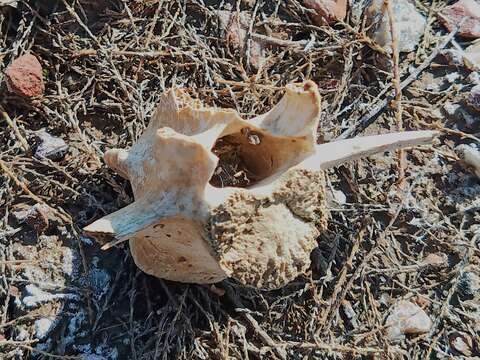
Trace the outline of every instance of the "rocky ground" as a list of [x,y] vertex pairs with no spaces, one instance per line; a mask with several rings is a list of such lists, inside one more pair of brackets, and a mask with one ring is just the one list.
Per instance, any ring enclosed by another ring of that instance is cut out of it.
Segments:
[[[475,358],[480,356],[480,70],[480,4],[475,1],[355,1],[347,6],[347,1],[173,1],[145,0],[123,1],[24,1],[0,0],[0,359],[302,359],[359,358],[414,359]],[[320,87],[324,105],[318,141],[407,129],[437,129],[442,135],[431,145],[407,150],[404,157],[390,152],[327,171],[331,217],[328,230],[319,237],[309,272],[278,291],[261,291],[243,287],[229,279],[213,288],[175,283],[150,277],[137,269],[125,244],[104,252],[80,228],[134,200],[128,182],[106,167],[101,157],[108,147],[129,147],[144,129],[162,91],[176,85],[207,104],[236,109],[246,118],[265,112],[281,97],[284,84],[311,79]]]

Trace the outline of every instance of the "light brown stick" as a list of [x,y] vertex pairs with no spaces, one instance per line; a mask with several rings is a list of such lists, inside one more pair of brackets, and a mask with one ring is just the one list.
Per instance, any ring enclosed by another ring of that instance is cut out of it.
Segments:
[[[389,22],[391,36],[393,69],[393,77],[392,81],[395,92],[396,122],[398,131],[403,131],[402,106],[402,91],[400,83],[399,61],[398,36],[395,20],[395,16],[392,5],[391,0],[385,0]],[[405,178],[406,157],[403,149],[397,150],[398,172],[398,177],[397,181],[400,189],[405,188]]]

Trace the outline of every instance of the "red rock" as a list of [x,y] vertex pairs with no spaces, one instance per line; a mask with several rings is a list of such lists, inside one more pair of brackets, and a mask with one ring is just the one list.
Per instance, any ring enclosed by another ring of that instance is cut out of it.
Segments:
[[42,69],[41,65],[35,56],[30,54],[26,54],[14,60],[12,64],[5,70],[6,80],[7,86],[10,91],[24,97],[38,97],[43,95],[45,87],[43,82]]
[[464,20],[459,29],[458,35],[468,38],[480,38],[480,4],[474,0],[460,0],[454,4],[443,9],[439,14],[439,19],[450,32]]
[[347,10],[347,0],[304,0],[304,6],[315,11],[316,15],[312,15],[312,21],[317,25],[333,24],[333,23],[344,20],[346,16]]

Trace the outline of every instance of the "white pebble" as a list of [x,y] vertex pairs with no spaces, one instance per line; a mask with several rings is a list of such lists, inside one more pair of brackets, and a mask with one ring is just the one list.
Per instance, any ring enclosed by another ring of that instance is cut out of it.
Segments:
[[[392,2],[393,12],[395,15],[395,19],[398,41],[398,50],[401,52],[411,52],[417,47],[424,32],[426,24],[426,20],[424,16],[419,13],[413,3],[407,0],[397,0]],[[391,36],[389,19],[383,0],[373,0],[368,10],[368,15],[371,21],[378,19],[378,26],[372,36],[375,41],[387,51],[391,52]],[[385,10],[380,14],[381,9]]]
[[387,335],[390,340],[395,341],[401,340],[408,334],[416,335],[429,332],[432,326],[432,322],[428,315],[417,305],[409,301],[401,300],[394,305],[386,321],[387,331]]
[[41,318],[37,320],[36,320],[34,324],[35,330],[35,336],[39,339],[44,339],[53,328],[54,326],[54,320],[50,318]]

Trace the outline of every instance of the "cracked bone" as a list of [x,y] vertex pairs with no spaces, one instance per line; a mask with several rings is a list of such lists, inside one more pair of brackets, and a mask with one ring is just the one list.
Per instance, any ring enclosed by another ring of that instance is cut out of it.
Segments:
[[244,284],[266,289],[279,288],[307,270],[310,264],[310,253],[317,245],[317,236],[327,227],[328,213],[326,205],[324,170],[347,161],[395,149],[429,143],[437,134],[433,131],[416,131],[361,137],[316,145],[316,135],[321,109],[321,101],[317,86],[311,80],[301,84],[290,84],[280,102],[267,113],[246,121],[233,110],[206,107],[179,90],[170,90],[164,93],[148,127],[129,151],[117,149],[105,152],[105,163],[131,182],[135,201],[129,205],[92,223],[83,230],[104,244],[103,250],[128,239],[133,259],[144,272],[160,278],[189,283],[214,283],[231,276]]

